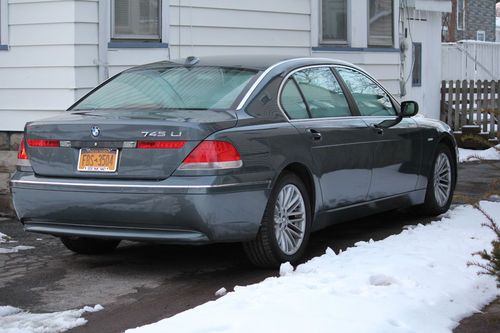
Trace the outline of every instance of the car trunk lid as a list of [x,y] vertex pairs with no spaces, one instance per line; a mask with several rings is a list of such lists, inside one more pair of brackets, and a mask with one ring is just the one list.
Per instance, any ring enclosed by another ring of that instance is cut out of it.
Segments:
[[[154,179],[165,179],[173,173],[186,157],[204,138],[217,131],[235,126],[237,119],[234,111],[210,110],[163,110],[137,111],[108,110],[102,111],[69,112],[63,115],[45,120],[29,123],[26,128],[27,143],[26,147],[31,164],[35,173],[44,176],[71,177]],[[78,168],[82,153],[95,151],[98,149],[117,154],[116,170],[107,172],[99,171],[83,171]],[[39,147],[29,144],[30,140],[34,143],[38,140],[58,140],[61,144],[57,147]],[[157,148],[148,144],[154,141],[169,142],[162,148]]]

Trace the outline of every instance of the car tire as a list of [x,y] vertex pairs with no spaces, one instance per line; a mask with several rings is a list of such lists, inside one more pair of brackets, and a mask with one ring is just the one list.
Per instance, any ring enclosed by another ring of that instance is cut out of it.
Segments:
[[108,239],[103,239],[80,237],[61,237],[62,243],[70,250],[76,253],[81,254],[86,254],[91,255],[102,254],[111,252],[116,249],[120,242],[120,240]]
[[456,183],[456,163],[453,158],[449,147],[443,144],[440,144],[436,151],[429,177],[424,204],[420,207],[422,215],[431,216],[436,216],[446,212],[449,208],[452,201]]
[[[270,195],[263,217],[259,231],[255,240],[243,244],[244,250],[249,260],[255,265],[261,267],[277,267],[282,263],[287,262],[296,263],[302,256],[307,245],[310,233],[311,217],[311,210],[308,192],[302,181],[295,174],[289,173],[285,173],[277,181]],[[285,208],[289,205],[288,210]]]

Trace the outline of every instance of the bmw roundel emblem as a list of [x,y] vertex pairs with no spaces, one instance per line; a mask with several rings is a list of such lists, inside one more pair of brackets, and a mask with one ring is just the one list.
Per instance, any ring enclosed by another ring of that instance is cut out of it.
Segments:
[[94,137],[98,137],[100,135],[100,131],[99,127],[95,126],[92,126],[91,129],[91,135]]

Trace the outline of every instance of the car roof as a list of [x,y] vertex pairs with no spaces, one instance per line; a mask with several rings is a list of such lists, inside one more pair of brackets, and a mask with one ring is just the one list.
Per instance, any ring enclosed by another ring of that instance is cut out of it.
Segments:
[[[193,66],[211,66],[232,67],[236,67],[261,71],[265,70],[274,65],[279,64],[286,64],[287,66],[282,67],[290,68],[308,65],[324,64],[339,65],[345,65],[355,67],[353,64],[343,61],[335,59],[310,57],[302,57],[282,55],[222,55],[220,56],[205,56],[196,58],[197,62],[194,63]],[[176,65],[184,66],[188,60],[188,58],[182,58],[180,59],[176,59],[157,62],[131,68],[134,69],[149,69],[165,67]]]

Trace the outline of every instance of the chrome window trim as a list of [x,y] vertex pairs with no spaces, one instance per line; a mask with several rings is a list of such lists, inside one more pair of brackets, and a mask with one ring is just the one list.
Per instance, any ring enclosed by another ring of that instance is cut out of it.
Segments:
[[11,180],[12,185],[18,184],[39,185],[69,186],[78,187],[88,187],[111,188],[142,188],[146,189],[151,188],[180,189],[196,189],[219,188],[232,187],[239,186],[262,185],[269,185],[270,181],[257,181],[251,182],[233,183],[223,184],[201,185],[162,185],[150,184],[152,185],[144,184],[114,184],[92,183],[65,182],[55,181],[22,180],[21,180]]
[[[322,60],[330,62],[334,62],[336,60],[326,58],[304,57],[300,58],[293,58],[284,60],[274,64],[268,67],[259,77],[252,85],[248,90],[236,108],[237,111],[242,109],[248,101],[250,97],[255,91],[258,86],[271,71],[277,67],[284,64],[295,61],[306,60]],[[328,65],[317,65],[320,66],[333,66],[333,63]]]

